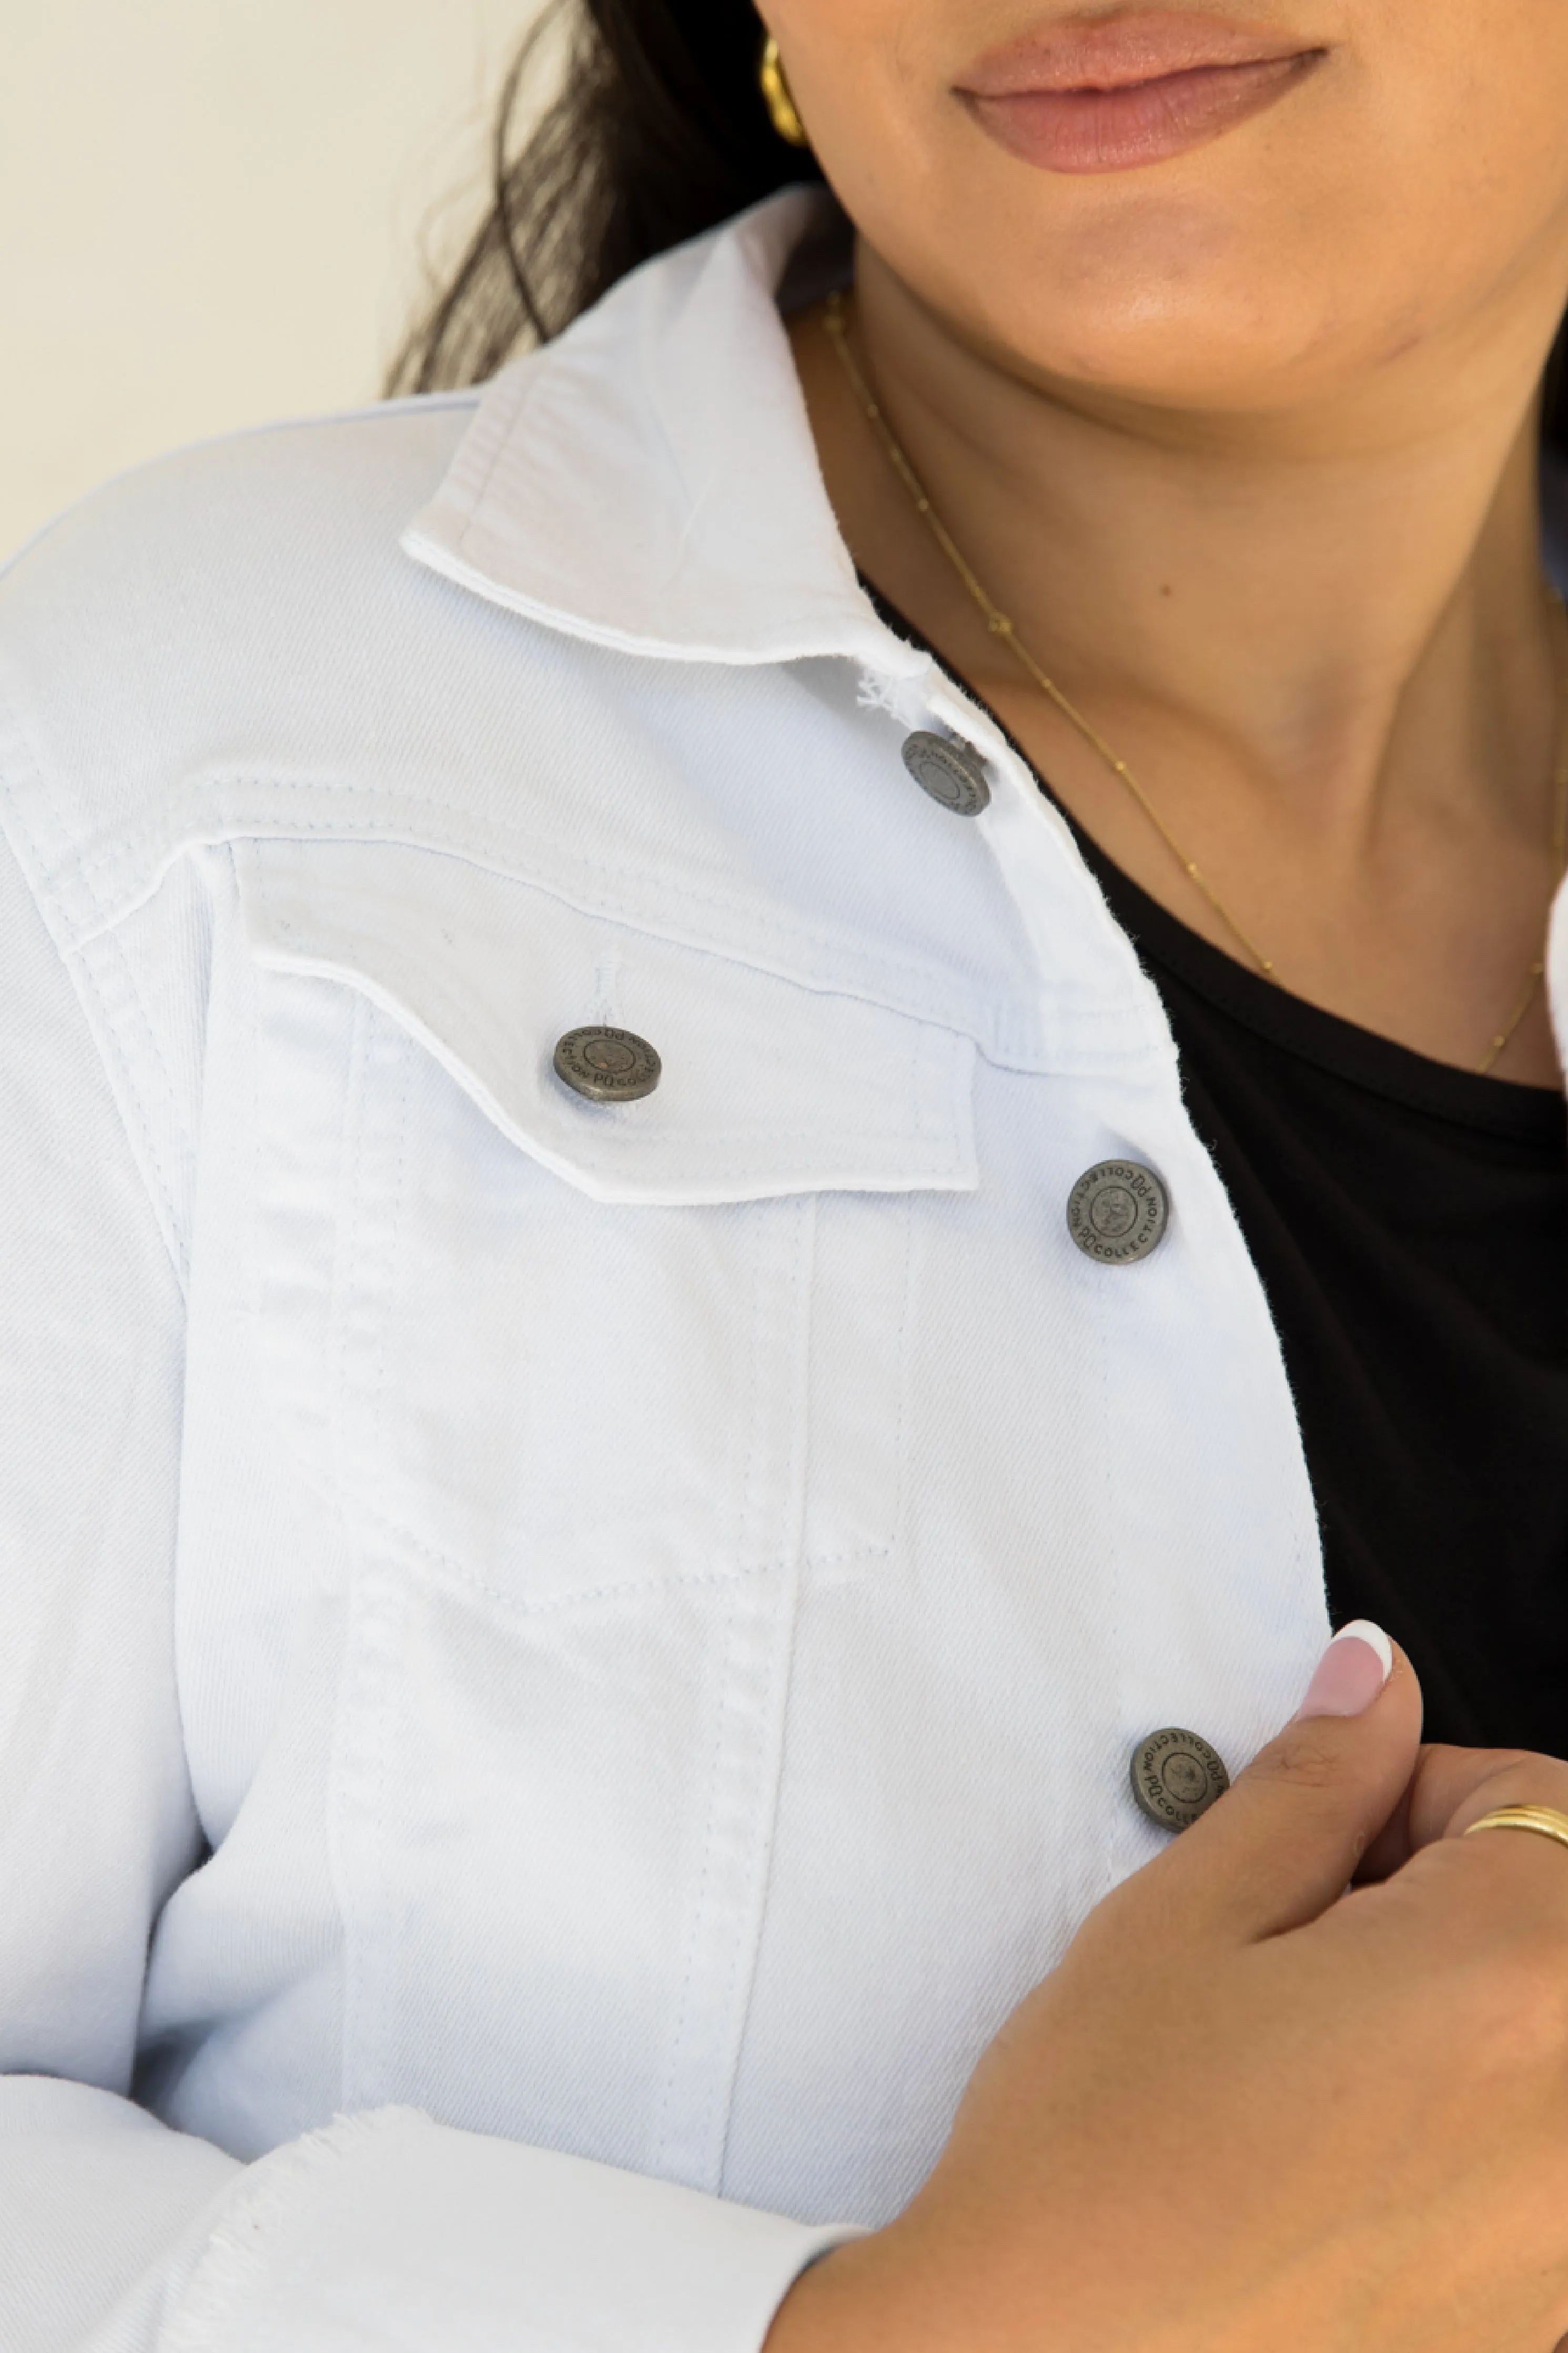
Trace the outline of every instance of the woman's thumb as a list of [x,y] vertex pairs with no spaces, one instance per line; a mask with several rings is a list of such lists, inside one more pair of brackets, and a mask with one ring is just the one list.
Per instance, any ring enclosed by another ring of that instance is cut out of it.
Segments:
[[1322,1655],[1297,1715],[1237,1777],[1230,1790],[1173,1847],[1165,1862],[1168,1894],[1200,1915],[1211,1933],[1252,1942],[1314,1919],[1342,1894],[1367,1847],[1404,1799],[1418,1759],[1422,1710],[1419,1685],[1407,1660],[1377,1627],[1360,1620],[1342,1629]]

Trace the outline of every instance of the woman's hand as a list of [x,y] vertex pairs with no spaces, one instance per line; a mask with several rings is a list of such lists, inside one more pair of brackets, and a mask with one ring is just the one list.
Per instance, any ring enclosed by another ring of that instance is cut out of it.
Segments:
[[1058,1969],[1023,2002],[981,2059],[936,2169],[901,2216],[808,2269],[780,2309],[764,2353],[1550,2353],[1568,2329],[1568,1849],[1518,1831],[1458,1835],[1493,1806],[1533,1800],[1568,1810],[1568,1765],[1538,1756],[1419,1747],[1420,1692],[1401,1655],[1384,1689],[1370,1647],[1341,1638],[1321,1670],[1308,1705],[1370,1701],[1362,1714],[1303,1714],[1253,1762],[1213,1810],[1090,1914]]

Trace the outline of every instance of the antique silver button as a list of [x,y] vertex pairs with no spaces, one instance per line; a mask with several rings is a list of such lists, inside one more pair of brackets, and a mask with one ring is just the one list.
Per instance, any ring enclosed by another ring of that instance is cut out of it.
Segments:
[[1132,1793],[1142,1814],[1162,1828],[1173,1833],[1190,1828],[1229,1787],[1229,1773],[1215,1749],[1198,1735],[1178,1727],[1165,1727],[1136,1743],[1130,1760]]
[[901,747],[904,765],[924,792],[945,807],[964,817],[975,817],[988,806],[991,796],[983,761],[969,744],[923,729],[909,734]]
[[1075,1184],[1068,1198],[1066,1218],[1070,1234],[1080,1250],[1100,1263],[1121,1266],[1143,1259],[1159,1245],[1169,1219],[1169,1198],[1160,1176],[1142,1164],[1110,1161],[1091,1166]]
[[554,1050],[553,1067],[558,1076],[577,1093],[594,1101],[617,1103],[633,1101],[653,1092],[661,1075],[661,1060],[652,1046],[641,1037],[624,1029],[595,1025],[573,1029],[560,1039]]

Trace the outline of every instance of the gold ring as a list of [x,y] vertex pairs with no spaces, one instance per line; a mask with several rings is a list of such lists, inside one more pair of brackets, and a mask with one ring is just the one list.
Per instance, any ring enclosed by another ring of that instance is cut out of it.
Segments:
[[1568,1846],[1568,1814],[1549,1807],[1527,1804],[1500,1808],[1484,1815],[1469,1826],[1463,1834],[1468,1837],[1479,1831],[1495,1829],[1513,1829],[1537,1832]]

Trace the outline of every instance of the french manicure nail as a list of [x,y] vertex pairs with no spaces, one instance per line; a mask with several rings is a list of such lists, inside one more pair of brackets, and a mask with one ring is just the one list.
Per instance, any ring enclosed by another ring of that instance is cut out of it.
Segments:
[[1296,1720],[1329,1715],[1350,1716],[1363,1713],[1381,1694],[1393,1669],[1393,1651],[1388,1636],[1372,1621],[1354,1620],[1341,1629],[1333,1638],[1314,1672]]

